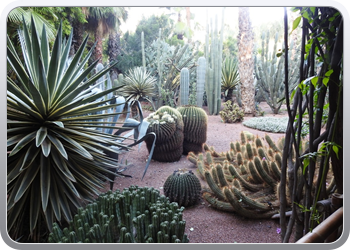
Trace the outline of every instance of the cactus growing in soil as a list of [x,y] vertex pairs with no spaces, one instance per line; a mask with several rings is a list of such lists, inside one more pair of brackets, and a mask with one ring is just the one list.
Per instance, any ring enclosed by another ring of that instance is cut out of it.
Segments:
[[197,106],[202,107],[203,103],[204,90],[205,84],[206,66],[206,61],[205,57],[199,57],[197,63],[197,69],[196,88],[196,94]]
[[[147,133],[154,132],[157,136],[155,144],[156,144],[153,154],[152,159],[162,162],[172,162],[177,161],[181,158],[183,151],[183,145],[184,135],[183,133],[184,125],[181,114],[175,109],[168,106],[163,106],[155,112],[150,114],[146,119],[150,124],[148,128]],[[153,143],[151,139],[146,140],[146,145],[149,151],[150,151]]]
[[188,105],[189,99],[189,72],[188,68],[185,67],[181,69],[180,74],[180,105]]
[[59,242],[66,243],[173,243],[177,242],[186,243],[190,241],[184,232],[186,223],[182,219],[183,207],[179,208],[177,203],[171,202],[157,190],[153,188],[143,187],[131,186],[121,192],[117,190],[113,192],[111,191],[100,195],[95,202],[87,205],[85,209],[81,208],[67,227],[62,230],[55,222],[53,230],[49,237],[49,243],[55,243]]
[[170,202],[177,202],[179,206],[183,206],[186,207],[191,206],[196,204],[200,195],[201,187],[200,181],[197,177],[192,171],[188,171],[180,169],[176,171],[167,178],[163,186],[165,196],[169,198]]
[[203,151],[203,145],[206,141],[207,135],[207,128],[208,118],[206,112],[201,108],[196,106],[189,105],[185,106],[179,107],[177,109],[182,116],[184,124],[184,135],[183,150],[183,154],[187,154],[190,152],[198,153]]
[[[207,182],[208,188],[203,193],[203,198],[207,200],[213,207],[224,211],[235,212],[245,217],[253,219],[271,218],[272,215],[278,213],[279,203],[279,187],[281,170],[283,146],[283,137],[276,143],[266,133],[265,138],[266,143],[263,143],[263,138],[256,136],[248,136],[247,133],[241,132],[240,137],[240,141],[230,143],[230,150],[222,153],[216,152],[214,148],[204,144],[205,153],[201,153],[197,155],[190,153],[187,158],[196,165],[201,176]],[[287,189],[287,198],[290,207],[291,205],[290,192]],[[328,175],[328,183],[332,183],[332,177]],[[332,190],[328,187],[327,191]]]

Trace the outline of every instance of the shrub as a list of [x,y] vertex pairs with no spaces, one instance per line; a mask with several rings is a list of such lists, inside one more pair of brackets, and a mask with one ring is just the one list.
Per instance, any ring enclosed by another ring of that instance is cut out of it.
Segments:
[[275,117],[255,117],[250,119],[243,122],[242,124],[248,127],[256,129],[263,131],[277,133],[285,133],[287,127],[288,121],[288,117],[279,118]]

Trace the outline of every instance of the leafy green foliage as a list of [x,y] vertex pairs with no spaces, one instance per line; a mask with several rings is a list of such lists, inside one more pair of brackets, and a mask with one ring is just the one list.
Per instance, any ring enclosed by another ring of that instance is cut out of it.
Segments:
[[8,231],[13,239],[30,234],[34,241],[39,239],[38,235],[47,229],[51,230],[54,221],[70,221],[72,217],[72,211],[80,206],[82,202],[92,199],[104,185],[108,175],[114,174],[108,169],[113,169],[118,173],[118,164],[117,159],[108,157],[105,153],[112,153],[117,154],[126,149],[125,145],[117,141],[119,136],[104,133],[94,128],[114,128],[100,120],[116,114],[101,114],[105,110],[117,107],[118,103],[108,105],[108,101],[97,101],[102,97],[115,90],[114,88],[94,94],[95,82],[108,72],[113,64],[88,78],[98,61],[83,69],[91,55],[91,50],[84,58],[83,53],[88,39],[87,37],[71,61],[68,56],[72,40],[72,34],[64,41],[62,35],[62,26],[59,30],[50,54],[45,26],[40,40],[34,21],[32,20],[30,33],[25,25],[21,34],[21,41],[24,64],[20,59],[10,40],[8,39],[7,57],[9,65],[16,74],[18,81],[14,82],[11,78],[7,78],[7,181],[7,207]]

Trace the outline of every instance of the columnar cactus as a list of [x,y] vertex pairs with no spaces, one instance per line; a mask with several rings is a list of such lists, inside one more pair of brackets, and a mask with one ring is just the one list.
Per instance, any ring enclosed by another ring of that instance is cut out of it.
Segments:
[[[207,22],[207,28],[206,49],[207,53],[206,57],[209,58],[209,36],[211,35],[210,54],[210,60],[208,60],[206,74],[206,89],[208,105],[209,115],[218,115],[221,107],[221,75],[222,55],[223,33],[224,22],[222,22],[221,30],[220,35],[220,39],[218,32],[218,21],[216,16],[214,29],[211,21],[211,34],[209,32],[209,25]],[[224,10],[222,16],[222,20],[224,20]]]
[[180,113],[182,115],[182,119],[184,123],[184,135],[183,150],[183,154],[187,154],[190,152],[199,153],[203,151],[203,145],[206,141],[207,137],[207,128],[208,118],[206,112],[202,108],[195,106],[188,105],[186,106],[178,107],[177,109]]
[[160,194],[159,190],[147,187],[141,188],[135,186],[131,186],[121,192],[117,190],[113,192],[111,191],[100,195],[96,201],[86,206],[86,209],[81,208],[67,227],[61,230],[57,223],[54,224],[53,230],[49,237],[49,243],[149,243],[187,243],[189,240],[184,232],[186,223],[182,219],[183,207],[179,208],[178,204],[174,202],[170,202],[168,198]]
[[[153,154],[152,159],[162,162],[172,162],[177,161],[181,158],[183,151],[183,144],[184,136],[183,132],[184,128],[184,123],[183,123],[181,114],[175,109],[168,106],[163,106],[155,112],[150,114],[146,119],[150,124],[146,133],[153,132],[157,135]],[[153,142],[152,140],[146,140],[146,146],[150,152]]]
[[204,90],[205,84],[206,66],[206,61],[205,57],[199,57],[197,63],[197,69],[196,88],[196,92],[197,106],[202,107],[203,103]]
[[141,43],[142,59],[142,65],[144,69],[145,71],[146,69],[146,65],[145,54],[144,39],[144,33],[142,30],[141,37]]
[[[259,92],[263,94],[264,98],[274,113],[277,114],[282,104],[280,100],[284,97],[285,93],[284,84],[284,64],[285,60],[283,56],[278,57],[277,52],[277,46],[279,38],[278,32],[275,34],[274,45],[272,53],[269,53],[269,45],[270,37],[269,32],[262,34],[262,50],[260,60],[256,55],[254,59],[255,61],[255,72],[257,79],[257,87]],[[289,78],[288,82],[290,86],[289,89],[293,90],[296,85],[298,81],[298,64],[299,60],[296,56],[294,60],[288,59],[289,63]],[[295,45],[291,44],[291,48]]]
[[169,198],[170,202],[177,202],[179,206],[183,206],[186,207],[191,206],[196,204],[200,196],[201,186],[200,182],[196,175],[192,171],[180,170],[182,169],[176,171],[167,178],[163,186],[165,196]]
[[185,67],[181,69],[180,74],[180,105],[188,105],[189,101],[189,72],[188,68]]

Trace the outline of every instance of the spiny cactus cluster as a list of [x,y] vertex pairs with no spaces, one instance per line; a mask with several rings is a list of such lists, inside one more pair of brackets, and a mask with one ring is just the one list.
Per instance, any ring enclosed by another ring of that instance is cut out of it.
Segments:
[[[177,161],[181,158],[183,151],[183,143],[184,137],[183,133],[184,125],[181,114],[175,109],[168,106],[163,106],[155,112],[150,114],[146,119],[150,124],[146,133],[153,132],[157,135],[153,156],[152,159],[162,162],[172,162]],[[149,152],[151,149],[153,140],[146,140],[146,144]]]
[[[276,143],[266,133],[264,144],[262,138],[248,133],[241,132],[240,137],[240,141],[230,142],[230,150],[223,153],[217,153],[213,147],[204,146],[205,153],[196,155],[192,153],[188,154],[188,159],[196,165],[200,174],[206,181],[209,187],[202,195],[213,207],[223,211],[234,212],[248,218],[255,219],[269,218],[278,212],[279,206],[279,190],[281,174],[282,156],[282,151],[284,143],[284,138],[282,138]],[[290,192],[288,189],[288,177],[287,179],[287,188],[286,192],[288,205],[291,206]],[[330,183],[327,189],[327,193],[332,189],[333,183],[332,177],[328,176],[328,183]],[[303,152],[307,144],[303,143],[300,151]],[[295,153],[292,152],[292,166],[294,163],[294,157]],[[302,171],[300,167],[298,174],[302,176]]]
[[277,192],[280,178],[280,170],[282,158],[281,154],[281,150],[278,146],[283,146],[281,141],[277,146],[267,134],[265,139],[269,146],[265,146],[261,138],[250,135],[248,136],[242,132],[241,135],[241,140],[230,144],[230,150],[224,153],[217,153],[213,147],[205,146],[205,154],[189,154],[188,159],[197,165],[199,172],[207,182],[210,189],[203,193],[203,197],[215,208],[226,211],[235,212],[245,217],[252,218],[269,218],[274,214],[278,213],[278,207],[279,205]]
[[229,100],[223,104],[224,106],[223,110],[220,111],[219,114],[224,123],[233,123],[240,122],[244,120],[244,111],[236,104]]
[[183,154],[187,155],[190,152],[198,153],[203,151],[203,145],[206,141],[207,135],[207,126],[208,120],[206,112],[201,108],[194,106],[189,105],[185,106],[179,107],[176,109],[181,113],[184,124],[184,135],[183,150]]
[[176,171],[167,178],[163,186],[164,193],[166,197],[168,197],[171,202],[177,202],[179,206],[183,206],[186,207],[191,206],[197,203],[199,196],[200,198],[201,185],[199,180],[195,174],[191,170],[187,171],[181,169]]
[[54,224],[53,231],[49,237],[49,243],[186,243],[190,241],[184,232],[186,223],[182,219],[183,207],[179,208],[177,203],[171,202],[156,189],[145,187],[131,186],[121,192],[118,190],[114,192],[110,191],[99,196],[97,200],[93,203],[88,205],[85,209],[81,208],[67,227],[61,230],[57,223]]

